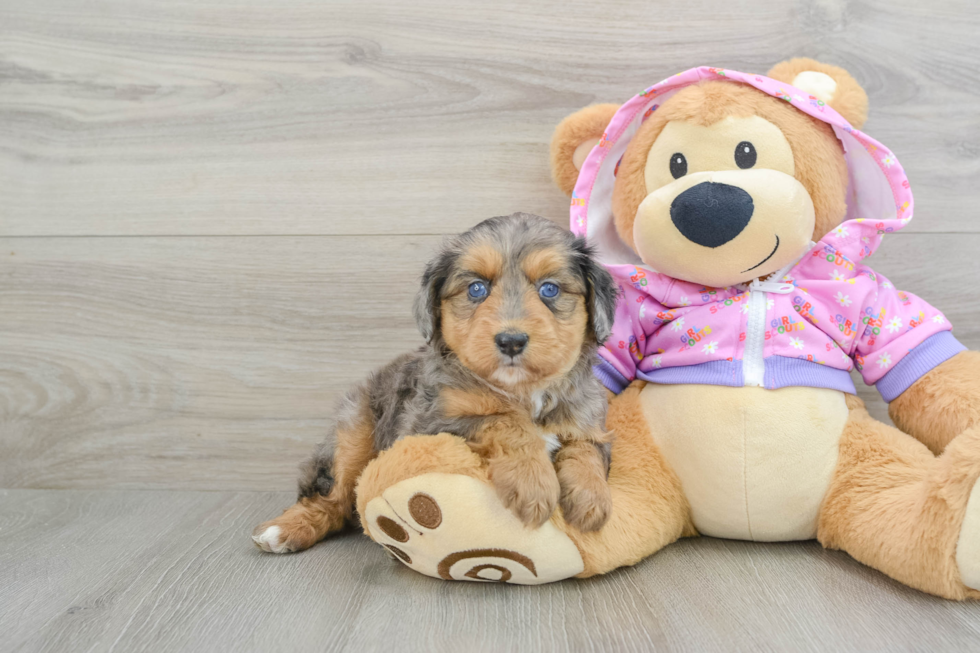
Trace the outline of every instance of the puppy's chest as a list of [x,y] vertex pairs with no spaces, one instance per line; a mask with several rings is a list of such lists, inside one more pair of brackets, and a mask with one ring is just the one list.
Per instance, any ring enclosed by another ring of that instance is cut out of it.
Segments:
[[555,402],[552,396],[544,392],[535,392],[531,398],[531,412],[532,418],[540,431],[540,436],[544,441],[549,455],[553,455],[561,448],[561,443],[555,431],[557,426],[552,420]]
[[[545,443],[548,450],[552,454],[561,447],[559,434],[570,435],[569,408],[552,393],[540,391],[521,398],[506,398],[500,395],[488,393],[480,388],[472,389],[446,388],[439,393],[435,418],[428,425],[430,430],[450,432],[465,438],[473,437],[491,421],[508,414],[519,417],[521,421],[527,420],[534,424],[538,435]],[[429,432],[417,429],[413,432]]]

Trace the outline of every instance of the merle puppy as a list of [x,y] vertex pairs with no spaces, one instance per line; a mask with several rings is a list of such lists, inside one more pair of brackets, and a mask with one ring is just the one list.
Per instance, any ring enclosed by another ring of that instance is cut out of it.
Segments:
[[594,260],[584,242],[544,218],[521,213],[487,220],[447,242],[425,271],[415,303],[415,317],[427,344],[410,354],[400,356],[348,392],[341,405],[335,427],[304,467],[299,486],[299,500],[279,517],[255,528],[252,539],[265,551],[282,552],[304,550],[353,519],[356,481],[369,462],[403,436],[447,432],[463,438],[486,461],[491,479],[503,502],[529,527],[545,523],[560,502],[566,520],[582,530],[596,530],[606,522],[612,506],[607,481],[612,437],[605,430],[606,394],[592,372],[598,346],[610,333],[618,294],[609,273]]

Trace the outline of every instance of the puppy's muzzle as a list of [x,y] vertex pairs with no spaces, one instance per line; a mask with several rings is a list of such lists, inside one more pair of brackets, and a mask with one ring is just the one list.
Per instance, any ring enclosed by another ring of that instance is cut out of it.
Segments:
[[524,351],[529,340],[528,334],[515,332],[504,332],[496,335],[494,340],[499,351],[503,354],[510,357],[515,357]]
[[702,182],[680,193],[673,201],[670,208],[670,216],[673,223],[681,234],[689,240],[704,247],[715,248],[725,244],[736,238],[747,226],[754,212],[754,207],[751,195],[739,187],[727,184],[711,182]]

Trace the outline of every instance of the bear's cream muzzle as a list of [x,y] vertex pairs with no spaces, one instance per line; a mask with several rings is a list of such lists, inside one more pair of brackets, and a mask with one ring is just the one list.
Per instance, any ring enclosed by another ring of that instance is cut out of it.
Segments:
[[810,244],[815,218],[814,205],[804,186],[791,175],[769,169],[752,169],[693,173],[680,178],[648,195],[638,208],[633,228],[635,247],[643,261],[658,271],[672,277],[713,287],[725,287],[767,276],[799,258]]

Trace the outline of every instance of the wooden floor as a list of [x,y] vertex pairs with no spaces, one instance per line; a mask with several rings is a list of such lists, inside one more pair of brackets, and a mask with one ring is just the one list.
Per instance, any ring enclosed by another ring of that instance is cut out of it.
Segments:
[[[919,594],[814,543],[761,545],[705,539],[676,544],[638,566],[603,578],[532,588],[453,584],[427,579],[391,562],[367,539],[352,533],[292,557],[263,556],[248,540],[249,529],[290,502],[296,464],[330,424],[332,402],[353,379],[419,342],[408,310],[418,274],[439,239],[487,217],[524,209],[565,222],[568,202],[549,182],[546,143],[563,115],[594,101],[622,101],[669,74],[700,64],[763,72],[782,58],[805,54],[847,67],[872,98],[867,131],[898,153],[916,193],[916,218],[904,232],[889,237],[872,262],[878,271],[945,310],[966,345],[980,349],[980,312],[972,291],[980,277],[980,10],[974,0],[923,2],[918,0],[499,2],[321,0],[152,2],[148,0],[0,0],[0,649],[13,651],[614,650],[979,650],[980,605],[950,603]],[[887,414],[873,391],[861,391],[879,417]]]

